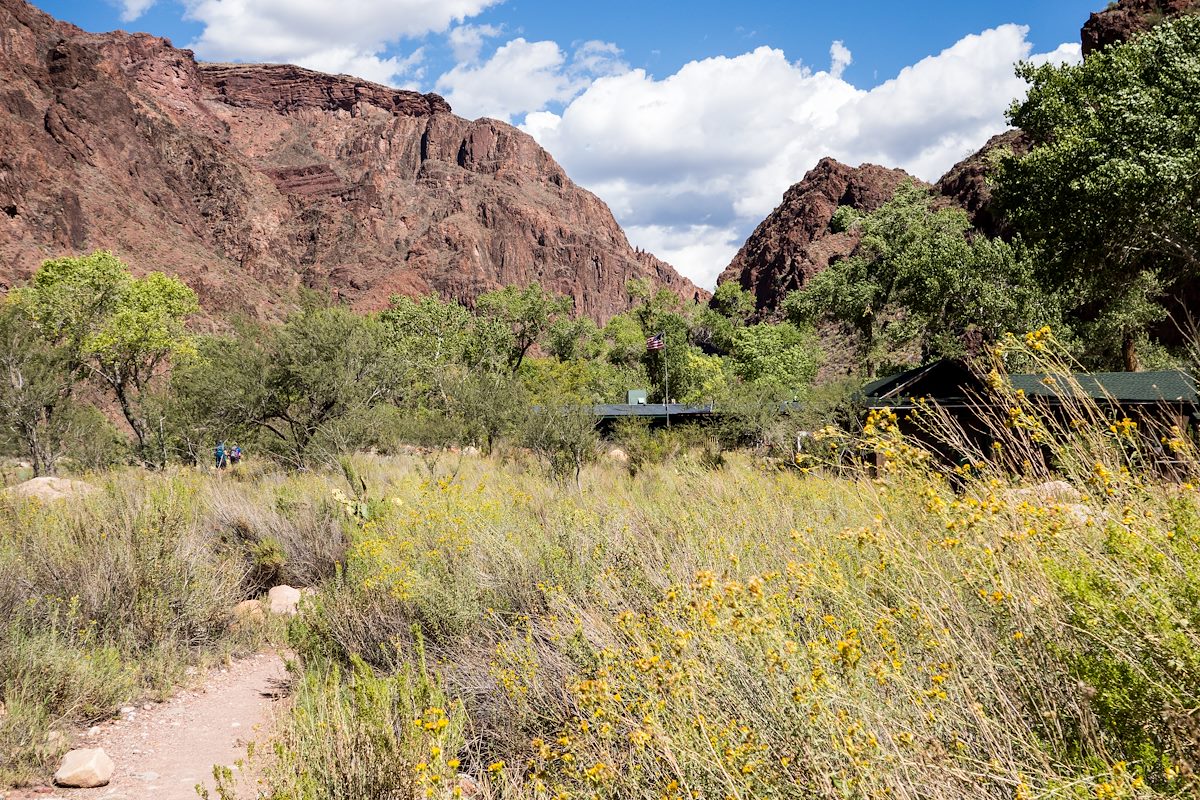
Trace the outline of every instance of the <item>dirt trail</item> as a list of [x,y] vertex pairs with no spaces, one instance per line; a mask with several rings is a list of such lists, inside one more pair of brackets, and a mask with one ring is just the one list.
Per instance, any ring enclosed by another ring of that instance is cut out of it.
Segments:
[[263,653],[236,662],[227,669],[212,669],[199,689],[184,690],[165,703],[139,707],[117,719],[74,737],[73,747],[102,747],[117,765],[109,786],[93,789],[47,788],[20,790],[8,796],[13,800],[50,800],[54,798],[105,800],[199,800],[194,787],[199,783],[213,790],[212,769],[215,763],[230,766],[245,754],[245,743],[255,739],[259,728],[269,720],[275,700],[280,696],[286,673],[280,655]]

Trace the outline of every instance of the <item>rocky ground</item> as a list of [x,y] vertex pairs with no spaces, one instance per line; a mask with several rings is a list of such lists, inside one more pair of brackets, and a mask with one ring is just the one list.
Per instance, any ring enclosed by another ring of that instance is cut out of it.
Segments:
[[284,693],[286,674],[281,656],[273,653],[263,653],[211,671],[198,689],[182,691],[165,703],[124,708],[118,718],[74,735],[71,745],[76,748],[102,748],[115,764],[115,770],[107,786],[90,789],[71,789],[49,786],[33,787],[0,794],[2,800],[50,800],[60,798],[103,800],[197,800],[196,784],[213,789],[212,769],[215,764],[231,766],[245,755],[246,743],[255,739]]

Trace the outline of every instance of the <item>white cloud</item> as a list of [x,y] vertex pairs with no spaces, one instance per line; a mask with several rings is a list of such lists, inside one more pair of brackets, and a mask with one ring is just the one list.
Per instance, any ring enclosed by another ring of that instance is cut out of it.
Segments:
[[450,30],[447,37],[456,61],[460,63],[472,63],[477,61],[485,40],[495,37],[502,33],[502,28],[491,25],[459,25]]
[[[444,95],[458,114],[471,118],[485,116],[510,121],[516,117],[538,111],[553,103],[566,103],[588,87],[597,77],[623,72],[628,68],[621,59],[621,51],[614,44],[596,41],[583,42],[570,57],[553,41],[528,42],[523,38],[516,38],[499,47],[489,59],[481,62],[476,48],[471,60],[462,62],[438,78],[435,89]],[[473,34],[463,34],[459,48],[467,52],[474,47]]]
[[121,0],[121,20],[125,22],[131,22],[142,16],[157,0]]
[[731,260],[742,244],[742,238],[732,229],[721,226],[680,224],[676,225],[630,225],[625,228],[628,237],[640,247],[676,267],[686,264],[698,266],[684,273],[698,286],[714,287],[718,275]]
[[852,53],[844,44],[841,40],[836,40],[831,44],[830,51],[831,64],[830,73],[834,78],[841,78],[846,67],[852,63]]
[[1049,54],[1033,55],[1024,26],[1006,25],[962,39],[948,49],[902,70],[896,77],[868,91],[857,88],[841,77],[852,56],[841,42],[832,44],[830,70],[820,72],[788,60],[782,51],[765,47],[734,57],[718,57],[688,63],[673,75],[658,79],[639,69],[596,79],[559,112],[528,113],[522,127],[547,147],[575,179],[606,199],[634,242],[667,259],[694,280],[709,286],[751,229],[778,203],[782,192],[826,154],[855,165],[865,161],[900,167],[931,181],[1005,127],[1004,111],[1025,89],[1012,68],[1020,59],[1078,60],[1078,46],[1064,45]]
[[[197,39],[189,45],[202,59],[280,62],[294,63],[323,71],[350,74],[388,84],[402,77],[412,77],[420,57],[383,57],[388,45],[404,39],[442,31],[477,14],[501,0],[340,0],[334,4],[325,0],[185,0],[186,16],[205,26]],[[154,0],[123,0],[127,6],[138,5],[144,11]]]

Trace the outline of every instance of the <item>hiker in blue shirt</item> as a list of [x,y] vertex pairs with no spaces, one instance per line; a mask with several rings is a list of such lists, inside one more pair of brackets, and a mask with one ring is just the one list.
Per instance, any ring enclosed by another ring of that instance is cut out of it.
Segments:
[[227,457],[225,444],[222,440],[216,447],[214,453],[216,465],[215,464],[217,470],[224,469],[227,465]]

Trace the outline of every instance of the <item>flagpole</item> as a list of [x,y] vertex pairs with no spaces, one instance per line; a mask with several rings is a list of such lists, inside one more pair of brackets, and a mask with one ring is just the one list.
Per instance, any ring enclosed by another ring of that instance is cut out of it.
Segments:
[[661,334],[663,344],[662,355],[664,378],[664,408],[666,419],[666,427],[670,428],[670,421],[669,404],[670,400],[669,385],[669,371],[667,367],[665,330]]

